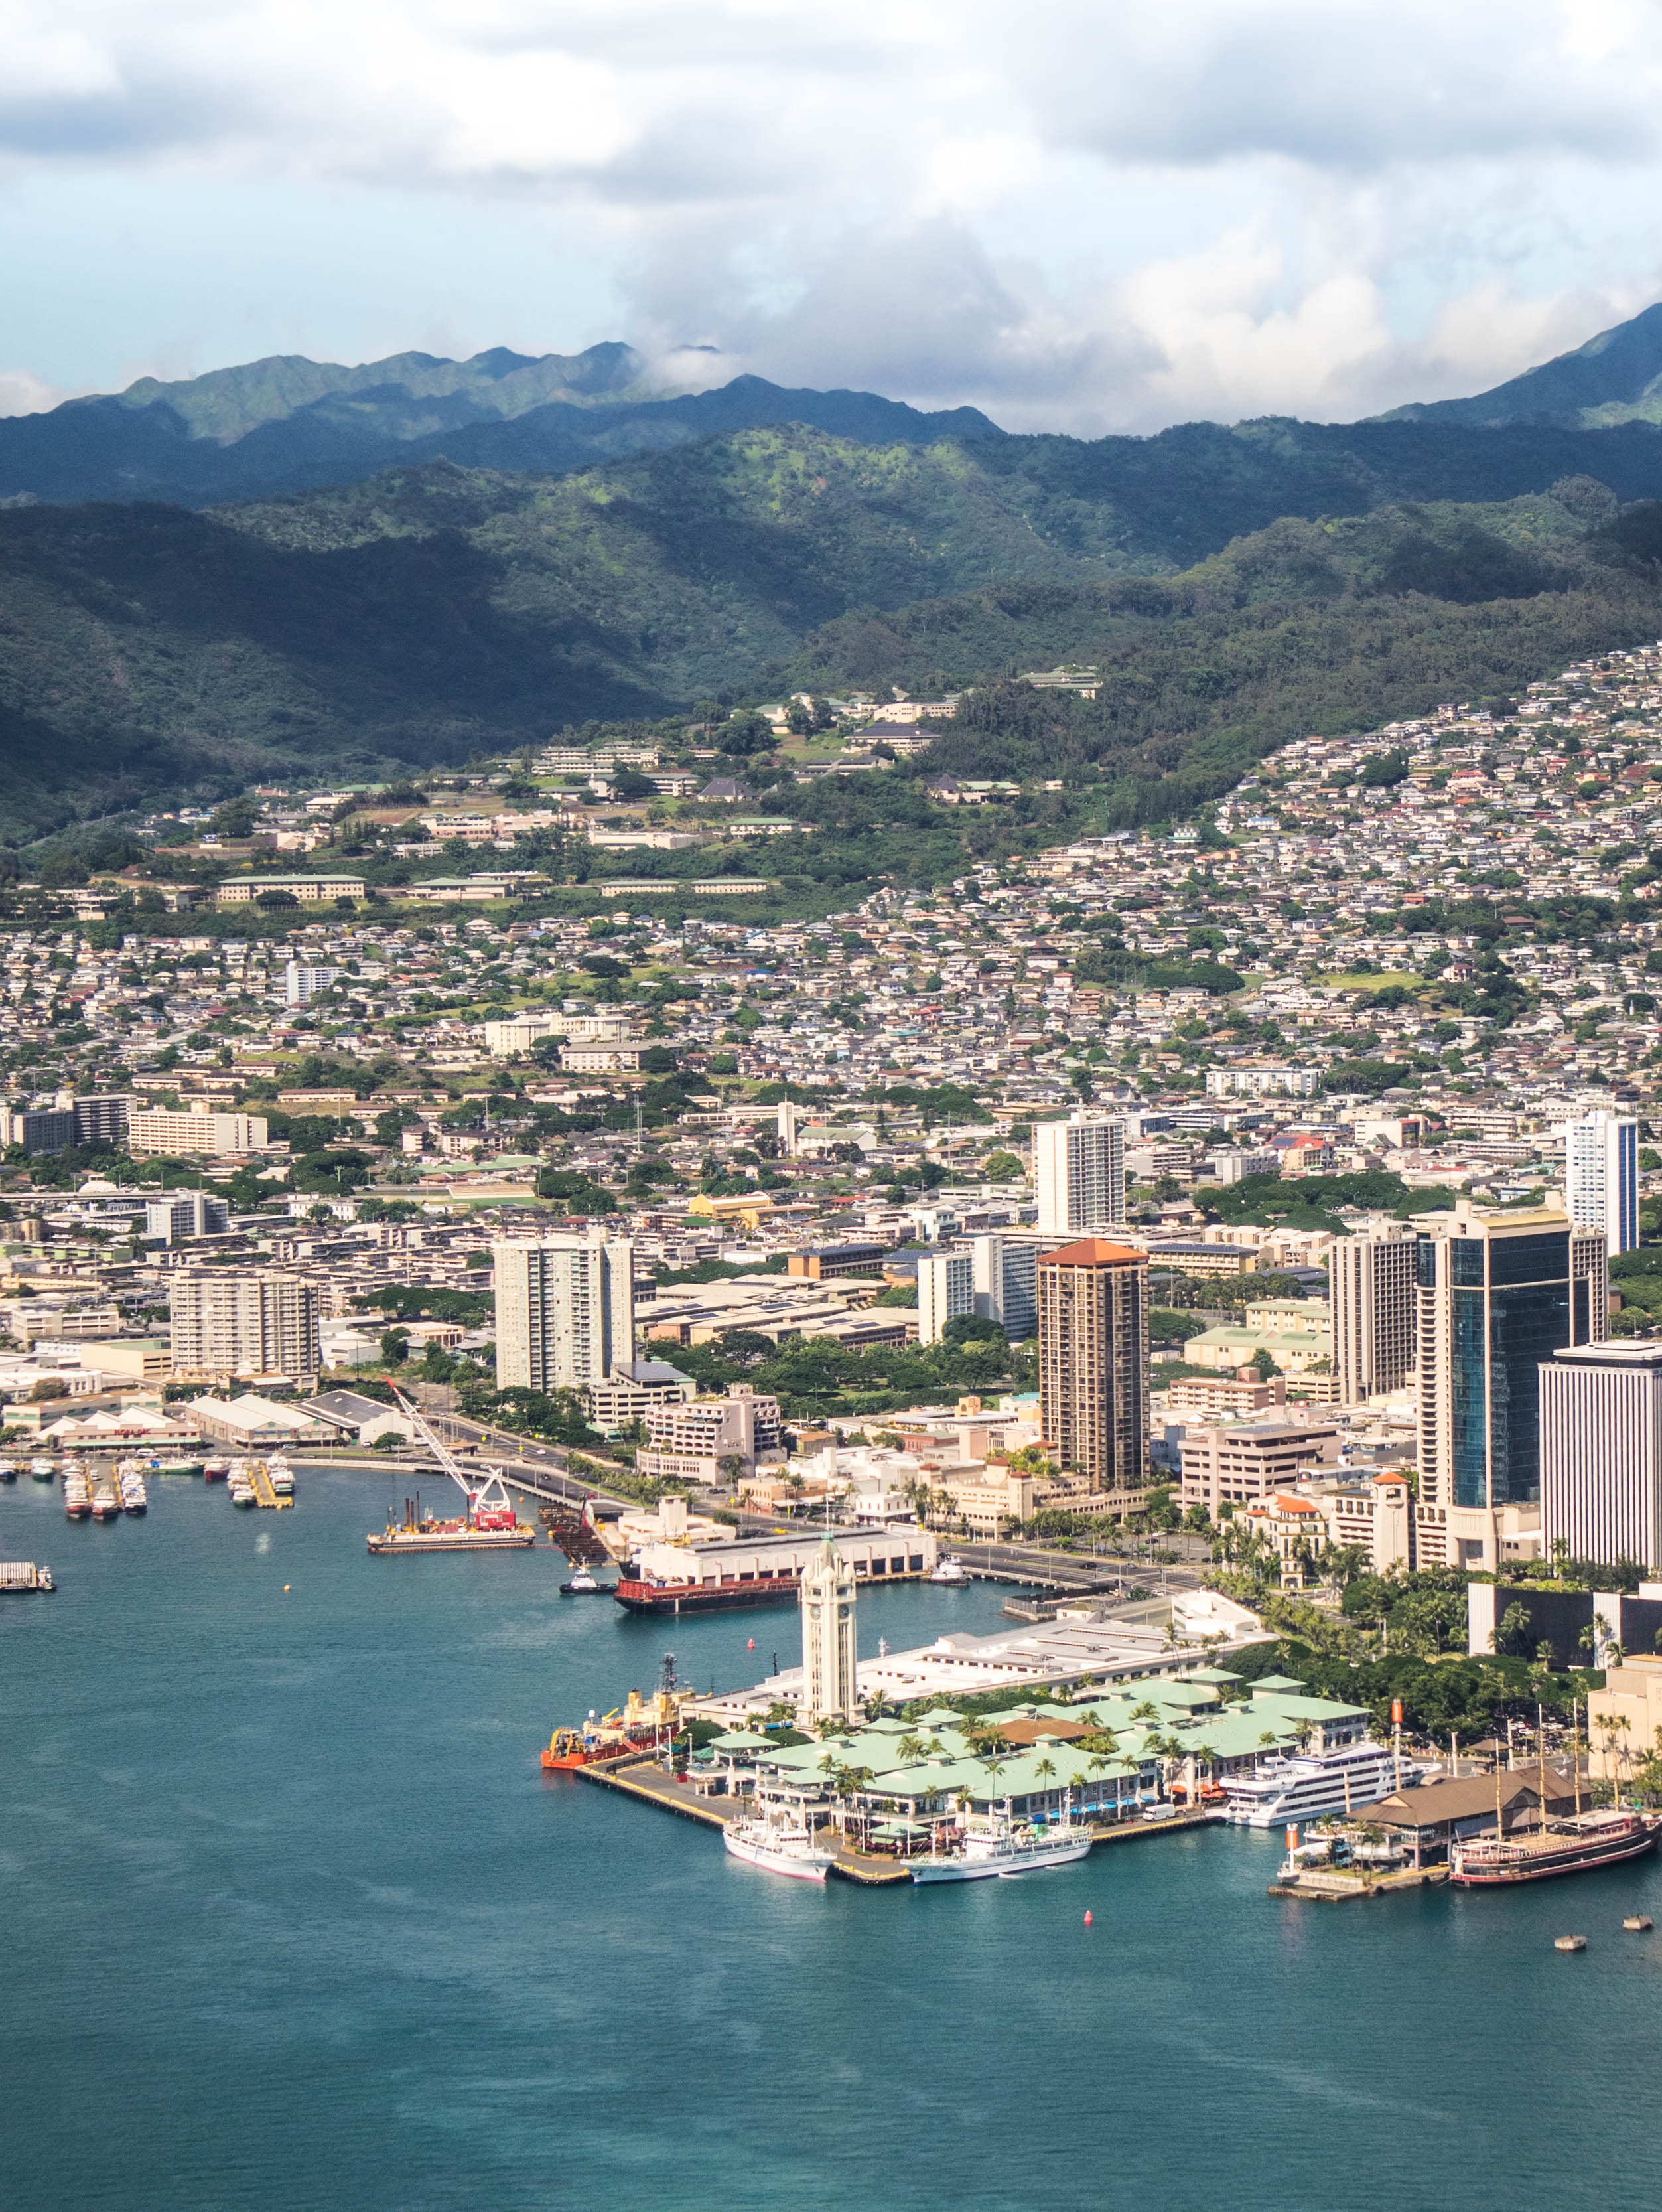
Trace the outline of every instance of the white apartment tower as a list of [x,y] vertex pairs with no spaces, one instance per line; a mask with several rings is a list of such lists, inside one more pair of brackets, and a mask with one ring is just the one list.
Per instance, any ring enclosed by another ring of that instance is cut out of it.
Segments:
[[970,1251],[950,1251],[921,1255],[918,1263],[919,1342],[927,1345],[942,1342],[948,1322],[954,1318],[974,1314],[977,1310],[974,1279],[974,1256]]
[[1040,1249],[1032,1237],[1010,1237],[994,1233],[976,1236],[968,1241],[973,1267],[974,1310],[977,1316],[999,1322],[1013,1343],[1034,1337],[1037,1329],[1037,1264]]
[[272,1269],[244,1272],[187,1270],[175,1276],[170,1289],[170,1353],[173,1376],[245,1377],[282,1376],[299,1383],[315,1381],[320,1364],[318,1295],[314,1286],[299,1276]]
[[1406,1226],[1374,1236],[1355,1236],[1336,1240],[1330,1255],[1330,1293],[1334,1372],[1339,1382],[1341,1402],[1352,1402],[1403,1388],[1413,1379],[1416,1364],[1417,1301],[1415,1232]]
[[1631,1340],[1579,1345],[1560,1350],[1540,1367],[1542,1538],[1548,1556],[1561,1539],[1571,1557],[1608,1564],[1632,1560],[1653,1573],[1662,1567],[1662,1342]]
[[799,1724],[812,1725],[828,1719],[852,1718],[858,1711],[856,1589],[853,1569],[828,1538],[804,1570],[800,1591],[803,1625],[804,1683],[797,1715]]
[[498,1240],[492,1247],[495,1300],[497,1386],[544,1391],[603,1382],[634,1357],[633,1243],[592,1231],[585,1235],[551,1235],[539,1238]]
[[1125,1220],[1125,1122],[1117,1119],[1088,1119],[1077,1113],[1065,1121],[1037,1123],[1034,1130],[1034,1170],[1038,1212],[1037,1227],[1043,1233],[1073,1235],[1101,1230]]
[[1611,1256],[1638,1248],[1640,1242],[1638,1121],[1597,1109],[1565,1126],[1566,1198],[1571,1218],[1578,1228],[1599,1231]]

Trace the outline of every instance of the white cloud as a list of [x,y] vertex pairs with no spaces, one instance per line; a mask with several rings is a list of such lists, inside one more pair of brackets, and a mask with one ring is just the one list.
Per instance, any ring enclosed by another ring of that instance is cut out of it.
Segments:
[[55,406],[74,395],[44,381],[26,369],[4,370],[0,368],[0,417],[40,412]]
[[[1657,259],[1647,230],[1661,170],[1662,10],[1629,0],[847,0],[832,15],[785,0],[0,0],[0,158],[12,175],[104,173],[118,209],[123,177],[148,167],[216,182],[277,179],[352,194],[441,195],[477,210],[535,204],[586,252],[608,257],[634,341],[689,381],[750,368],[787,382],[860,384],[938,405],[973,399],[1010,424],[1147,428],[1197,414],[1346,414],[1492,383],[1642,304]],[[412,331],[443,319],[446,301],[411,300]]]

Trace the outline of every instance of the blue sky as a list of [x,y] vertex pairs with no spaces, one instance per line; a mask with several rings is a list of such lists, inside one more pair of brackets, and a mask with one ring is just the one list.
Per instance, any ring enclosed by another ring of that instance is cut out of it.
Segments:
[[275,351],[356,361],[406,349],[562,350],[625,337],[677,383],[755,371],[786,382],[859,385],[932,405],[975,402],[1008,426],[1095,431],[1274,412],[1342,419],[1410,398],[1480,389],[1617,321],[1662,294],[1654,210],[1662,185],[1662,12],[1650,1],[1427,0],[846,0],[834,14],[778,0],[10,0],[0,11],[0,407],[15,412],[150,374],[178,376]]

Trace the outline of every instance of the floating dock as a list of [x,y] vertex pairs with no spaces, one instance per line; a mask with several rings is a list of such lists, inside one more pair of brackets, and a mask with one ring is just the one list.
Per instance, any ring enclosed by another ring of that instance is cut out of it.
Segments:
[[1266,1893],[1271,1897],[1331,1902],[1377,1896],[1445,1884],[1448,1879],[1448,1869],[1441,1867],[1411,1869],[1376,1875],[1348,1875],[1342,1873],[1301,1875],[1295,1882],[1275,1882],[1269,1885]]
[[51,1593],[56,1589],[50,1567],[23,1561],[0,1561],[0,1595],[39,1593]]
[[270,1510],[279,1510],[294,1506],[293,1497],[281,1494],[276,1492],[264,1462],[253,1462],[249,1470],[249,1475],[255,1494],[256,1504],[258,1507]]

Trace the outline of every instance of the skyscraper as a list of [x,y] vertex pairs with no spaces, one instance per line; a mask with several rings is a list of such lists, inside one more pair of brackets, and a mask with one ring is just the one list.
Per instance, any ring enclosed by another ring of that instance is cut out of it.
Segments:
[[1604,1562],[1632,1561],[1653,1572],[1662,1565],[1662,1342],[1630,1340],[1581,1345],[1560,1350],[1540,1367],[1543,1549],[1550,1555],[1561,1539],[1571,1557]]
[[1401,1389],[1415,1373],[1416,1300],[1416,1236],[1407,1225],[1375,1235],[1348,1237],[1336,1240],[1330,1254],[1330,1305],[1334,1370],[1344,1403]]
[[1539,1367],[1562,1348],[1602,1340],[1607,1329],[1607,1262],[1602,1237],[1574,1227],[1557,1206],[1487,1212],[1464,1200],[1416,1239],[1419,1498],[1416,1508],[1418,1562],[1495,1569],[1505,1557],[1530,1556],[1539,1548],[1541,1485]]
[[858,1711],[856,1592],[853,1568],[828,1537],[804,1569],[800,1588],[803,1633],[804,1686],[797,1713],[799,1724],[815,1724],[828,1719],[852,1717]]
[[1123,1222],[1125,1216],[1125,1130],[1122,1120],[1085,1119],[1077,1113],[1064,1121],[1040,1122],[1034,1127],[1033,1142],[1038,1228],[1041,1232],[1074,1234],[1101,1229]]
[[1638,1121],[1597,1109],[1566,1125],[1566,1202],[1576,1227],[1598,1231],[1604,1237],[1607,1254],[1612,1256],[1637,1248],[1640,1243]]
[[543,1391],[607,1381],[615,1367],[634,1358],[633,1246],[628,1239],[610,1239],[597,1229],[585,1235],[549,1235],[537,1239],[501,1239],[492,1246],[495,1295],[497,1388],[522,1388]]
[[285,1376],[299,1383],[314,1381],[320,1364],[318,1297],[314,1285],[298,1276],[273,1269],[232,1272],[188,1269],[173,1277],[170,1290],[170,1354],[174,1376]]
[[968,1251],[949,1251],[920,1255],[918,1264],[919,1342],[933,1345],[943,1340],[949,1321],[976,1312],[974,1255]]
[[1089,1239],[1064,1246],[1040,1259],[1037,1268],[1041,1416],[1044,1437],[1064,1468],[1088,1474],[1093,1492],[1140,1496],[1147,1484],[1149,1435],[1148,1265],[1145,1253],[1101,1239]]

